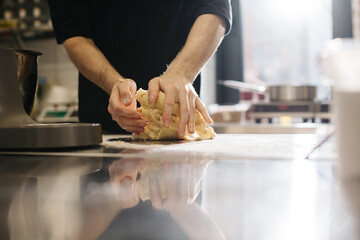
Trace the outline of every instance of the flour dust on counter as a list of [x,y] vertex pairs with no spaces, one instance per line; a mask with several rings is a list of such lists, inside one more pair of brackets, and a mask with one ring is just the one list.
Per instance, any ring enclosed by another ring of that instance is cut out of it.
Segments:
[[[175,156],[207,153],[217,157],[225,157],[235,159],[275,159],[290,160],[295,158],[300,159],[304,159],[323,138],[323,135],[309,134],[218,134],[214,139],[205,141],[128,141],[129,136],[123,135],[112,135],[104,136],[102,146],[114,148],[133,149],[142,150],[150,156],[160,156],[165,154],[170,157],[175,154]],[[327,154],[331,157],[334,154]]]

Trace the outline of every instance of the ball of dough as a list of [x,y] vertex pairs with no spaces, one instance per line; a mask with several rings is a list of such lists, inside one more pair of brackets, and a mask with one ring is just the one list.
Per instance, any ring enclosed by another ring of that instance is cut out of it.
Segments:
[[[162,117],[165,99],[165,94],[160,91],[158,99],[155,103],[150,103],[148,97],[147,91],[140,88],[136,94],[136,100],[140,103],[141,107],[136,110],[140,112],[144,120],[148,122],[148,125],[145,127],[145,131],[139,134],[133,134],[133,139],[138,140],[168,140],[179,139],[177,128],[179,120],[179,104],[177,103],[174,105],[169,128],[165,128],[163,124]],[[190,134],[186,128],[184,139],[187,140],[198,140],[211,139],[215,137],[215,133],[213,128],[207,126],[206,122],[198,110],[194,110],[196,111],[195,124],[195,134]]]

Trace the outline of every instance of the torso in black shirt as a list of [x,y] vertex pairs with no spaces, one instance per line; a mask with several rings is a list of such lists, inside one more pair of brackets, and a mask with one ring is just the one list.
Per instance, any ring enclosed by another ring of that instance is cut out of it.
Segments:
[[[91,38],[109,61],[122,76],[133,79],[137,84],[138,88],[148,89],[148,82],[153,78],[162,74],[184,45],[189,32],[197,16],[208,12],[223,15],[229,26],[231,21],[230,6],[227,0],[133,0],[129,1],[109,0],[48,0],[53,24],[58,42],[62,43],[67,38],[74,36],[82,36]],[[100,122],[106,132],[117,133],[126,133],[112,119],[107,110],[109,95],[79,73],[79,117],[82,122]],[[200,87],[200,76],[198,76],[194,83],[195,90],[199,93]]]
[[[138,88],[148,89],[148,83],[151,79],[160,75],[164,72],[184,44],[188,33],[191,27],[191,19],[182,8],[186,8],[183,3],[169,1],[164,4],[163,1],[131,1],[127,4],[123,4],[123,1],[111,1],[100,10],[94,6],[91,20],[93,28],[92,36],[95,43],[109,61],[122,76],[133,79],[137,84]],[[103,91],[80,74],[79,79],[79,117],[82,122],[101,122],[104,130],[108,132],[117,133],[125,132],[111,119],[111,117],[107,110],[109,96]],[[200,87],[198,78],[195,84],[198,92]]]

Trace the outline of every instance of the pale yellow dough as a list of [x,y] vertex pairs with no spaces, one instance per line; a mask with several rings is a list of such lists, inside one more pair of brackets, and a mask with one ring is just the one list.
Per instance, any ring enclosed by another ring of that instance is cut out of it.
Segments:
[[[166,140],[179,139],[177,129],[179,118],[179,104],[175,103],[172,114],[170,126],[169,128],[165,128],[163,124],[162,117],[163,110],[165,99],[165,94],[162,92],[160,92],[157,102],[152,104],[149,103],[147,91],[140,88],[136,94],[136,99],[142,105],[137,110],[148,123],[146,127],[144,132],[140,134],[133,134],[133,139],[138,140]],[[184,140],[198,140],[211,139],[215,137],[215,133],[212,127],[208,127],[206,122],[202,116],[199,111],[196,110],[195,129],[195,134],[190,134],[186,129]]]

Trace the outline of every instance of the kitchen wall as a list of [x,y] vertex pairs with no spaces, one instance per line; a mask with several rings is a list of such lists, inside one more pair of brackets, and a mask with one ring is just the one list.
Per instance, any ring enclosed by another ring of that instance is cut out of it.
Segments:
[[38,51],[44,54],[39,58],[39,74],[40,78],[44,78],[49,81],[53,81],[59,85],[66,86],[71,89],[76,89],[78,84],[78,72],[77,70],[70,60],[64,48],[56,43],[55,39],[51,38],[50,39],[31,41],[26,42],[26,48],[29,49]]

